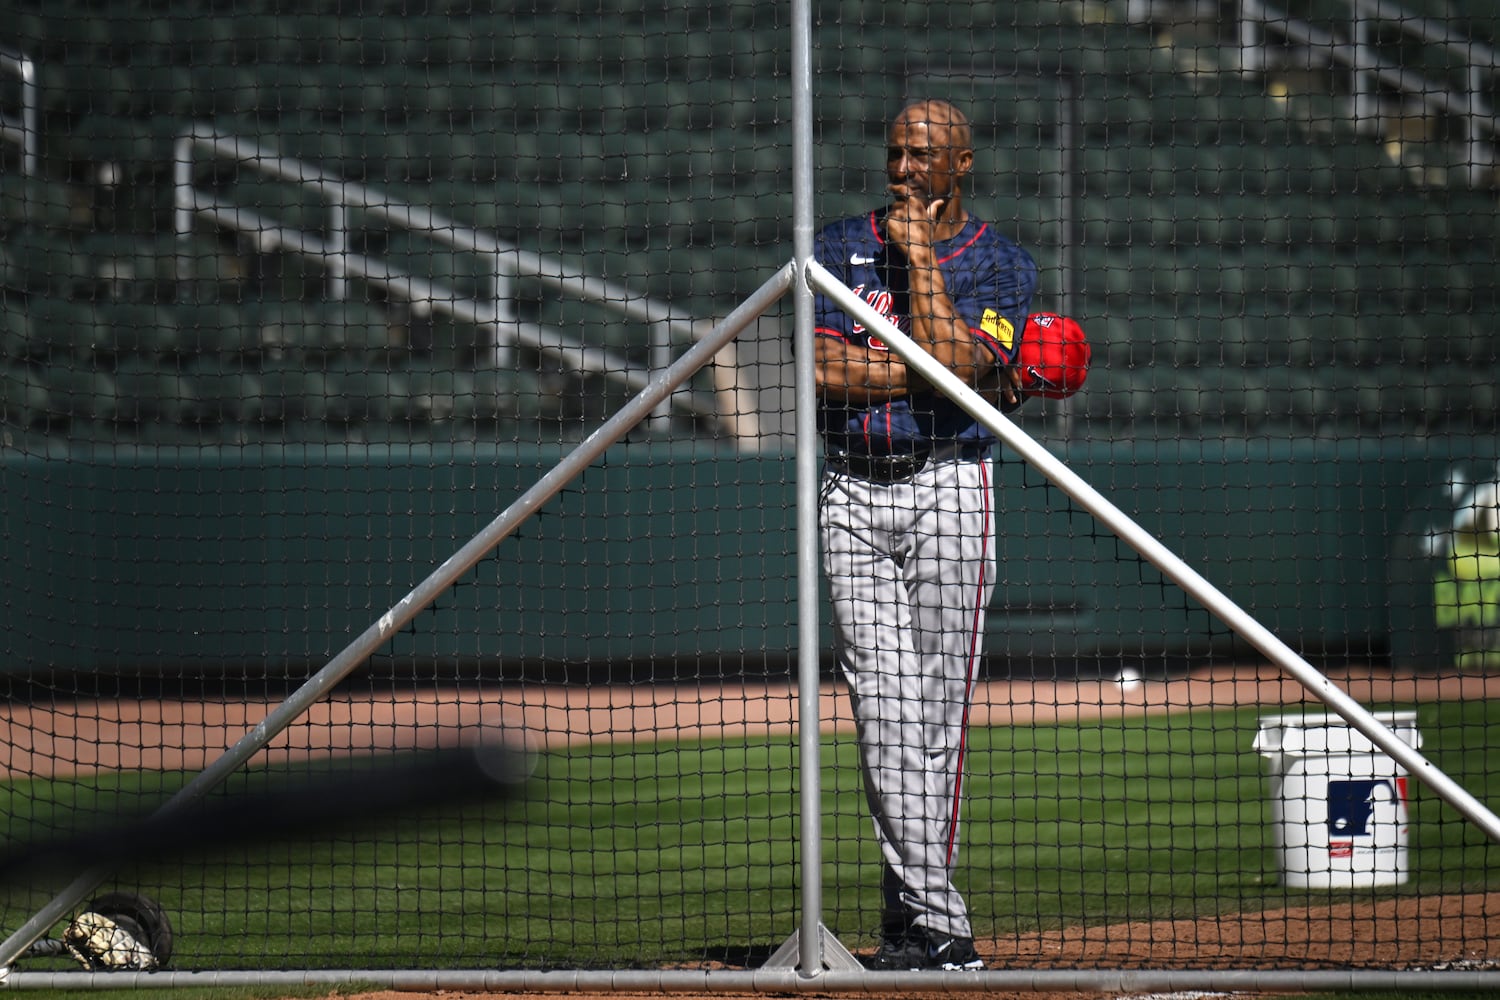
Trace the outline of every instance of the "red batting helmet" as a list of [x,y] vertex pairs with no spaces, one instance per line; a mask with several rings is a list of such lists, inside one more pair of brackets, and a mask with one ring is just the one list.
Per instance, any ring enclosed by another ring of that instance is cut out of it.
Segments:
[[1018,363],[1022,374],[1022,391],[1027,395],[1064,399],[1077,392],[1085,383],[1091,357],[1091,349],[1081,328],[1073,319],[1050,313],[1036,313],[1028,317],[1020,343]]

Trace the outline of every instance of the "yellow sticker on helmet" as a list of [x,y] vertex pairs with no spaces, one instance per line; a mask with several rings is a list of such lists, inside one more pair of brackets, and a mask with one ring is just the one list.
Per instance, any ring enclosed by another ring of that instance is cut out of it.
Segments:
[[984,332],[997,340],[1008,350],[1014,347],[1014,328],[1011,322],[993,309],[986,309],[981,320],[981,328]]

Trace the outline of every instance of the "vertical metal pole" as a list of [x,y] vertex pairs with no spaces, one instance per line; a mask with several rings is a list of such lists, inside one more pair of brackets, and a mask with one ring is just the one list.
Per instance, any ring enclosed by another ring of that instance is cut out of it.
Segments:
[[1378,62],[1373,46],[1375,39],[1375,24],[1365,16],[1358,4],[1351,6],[1350,17],[1351,37],[1353,41],[1350,80],[1355,131],[1361,134],[1378,135],[1381,128],[1379,103],[1374,91],[1372,67]]
[[1465,122],[1467,178],[1471,184],[1479,185],[1494,162],[1494,153],[1491,144],[1486,139],[1482,124],[1482,116],[1485,112],[1483,93],[1483,73],[1475,57],[1471,56],[1471,61],[1466,73],[1466,105]]
[[40,144],[38,109],[39,104],[38,95],[39,86],[35,63],[30,56],[22,54],[19,60],[19,71],[22,82],[22,128],[23,172],[28,176],[35,175],[38,167],[38,152]]
[[1253,16],[1250,7],[1249,0],[1243,0],[1237,5],[1238,11],[1239,70],[1244,76],[1260,72],[1266,63],[1265,55],[1261,47],[1263,42],[1260,29],[1253,17],[1258,16],[1258,12]]
[[190,132],[183,135],[176,141],[173,168],[174,213],[174,227],[176,238],[176,281],[177,297],[180,301],[185,284],[191,277],[191,256],[188,245],[191,236],[193,219],[192,166],[194,135]]
[[514,300],[515,295],[516,273],[514,267],[507,262],[510,255],[502,251],[497,251],[493,254],[494,274],[492,295],[494,302],[494,317],[496,326],[504,332],[497,333],[493,349],[493,364],[499,370],[511,370],[514,366],[514,339],[513,328],[517,318]]
[[329,270],[328,297],[336,302],[346,300],[348,287],[347,271],[348,237],[348,204],[340,195],[331,202],[330,213],[329,246],[332,254],[339,259],[339,266]]
[[796,533],[799,706],[799,746],[802,906],[799,942],[800,968],[805,976],[819,974],[823,968],[820,768],[821,762],[819,687],[819,557],[816,483],[820,474],[813,361],[814,345],[813,294],[804,273],[813,253],[815,231],[813,133],[811,0],[792,0],[792,120],[793,239],[796,273],[793,291],[794,317]]

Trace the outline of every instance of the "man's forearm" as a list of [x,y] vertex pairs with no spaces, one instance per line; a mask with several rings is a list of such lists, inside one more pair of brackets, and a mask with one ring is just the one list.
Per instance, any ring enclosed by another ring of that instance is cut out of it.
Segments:
[[937,361],[967,384],[973,387],[994,368],[988,355],[979,348],[968,325],[958,314],[949,296],[941,273],[936,266],[922,267],[912,265],[909,269],[912,339]]
[[815,369],[818,391],[823,397],[861,406],[884,403],[908,394],[907,369],[898,357],[888,352],[853,346],[838,340],[819,338]]

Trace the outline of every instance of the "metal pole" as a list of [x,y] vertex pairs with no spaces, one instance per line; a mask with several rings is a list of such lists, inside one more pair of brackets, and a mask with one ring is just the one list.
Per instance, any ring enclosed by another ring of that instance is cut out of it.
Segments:
[[820,680],[820,631],[817,484],[820,473],[813,360],[814,350],[813,294],[805,279],[805,269],[811,264],[815,240],[812,53],[812,6],[810,0],[791,0],[793,149],[792,154],[794,260],[799,278],[793,291],[794,317],[796,532],[799,710],[800,837],[801,917],[799,929],[799,966],[802,976],[818,976],[824,969],[822,918]]
[[832,971],[812,980],[789,970],[451,970],[318,969],[297,971],[113,972],[14,972],[0,981],[0,987],[20,989],[142,989],[147,995],[177,988],[207,990],[270,985],[287,989],[349,985],[409,992],[616,993],[669,997],[675,994],[731,993],[740,994],[804,993],[820,997],[838,993],[864,997],[900,995],[984,996],[999,992],[1094,993],[1101,997],[1137,994],[1227,992],[1251,994],[1264,992],[1377,993],[1450,991],[1485,992],[1500,987],[1500,973],[1484,969],[1433,970],[1314,969],[1294,970],[1219,969],[1191,970],[1169,969],[1003,969],[974,972],[894,972]]
[[[168,817],[216,787],[323,697],[591,464],[646,417],[673,392],[791,287],[794,268],[789,263],[674,363],[656,375],[650,383],[485,528],[439,566],[249,732],[166,802],[155,816]],[[111,874],[108,870],[94,867],[80,876],[0,945],[0,971],[8,967]]]
[[1467,177],[1471,184],[1479,185],[1495,160],[1493,144],[1487,140],[1482,124],[1485,113],[1485,103],[1483,95],[1484,73],[1477,62],[1471,62],[1465,75],[1467,108],[1464,118],[1465,125]]
[[[331,202],[329,213],[329,246],[331,253],[341,261],[347,258],[349,251],[348,223],[349,207],[342,199],[336,199]],[[348,293],[348,270],[346,265],[328,270],[328,297],[336,302],[346,300]]]
[[1263,50],[1263,31],[1249,7],[1247,0],[1241,0],[1237,7],[1239,70],[1244,76],[1260,72],[1267,62]]
[[1352,41],[1350,67],[1350,86],[1355,130],[1361,134],[1378,135],[1381,127],[1378,97],[1375,90],[1373,75],[1369,68],[1377,64],[1379,59],[1373,48],[1375,37],[1375,26],[1371,19],[1365,17],[1357,5],[1350,10],[1350,31]]
[[1187,592],[1352,725],[1496,841],[1500,843],[1500,818],[1465,791],[1284,643],[1007,418],[814,261],[807,266],[808,280],[853,317],[875,330],[906,363],[993,432],[997,437]]
[[177,297],[181,301],[183,285],[191,278],[191,256],[188,245],[191,237],[193,222],[192,163],[195,140],[194,135],[189,131],[178,138],[174,146],[175,154],[173,164],[174,222],[176,258],[176,279]]
[[515,339],[513,330],[518,318],[515,302],[516,273],[514,268],[509,262],[509,254],[494,252],[490,254],[494,270],[493,285],[494,313],[494,325],[492,335],[494,339],[492,362],[498,370],[511,370],[514,366]]
[[38,152],[41,140],[39,132],[39,86],[35,62],[27,55],[20,55],[19,60],[19,70],[22,82],[23,172],[29,176],[34,175],[38,168]]

